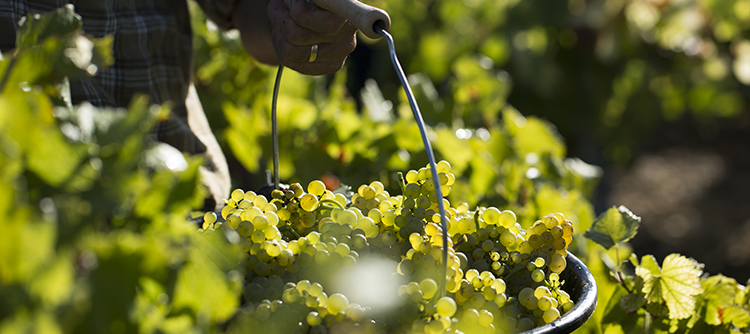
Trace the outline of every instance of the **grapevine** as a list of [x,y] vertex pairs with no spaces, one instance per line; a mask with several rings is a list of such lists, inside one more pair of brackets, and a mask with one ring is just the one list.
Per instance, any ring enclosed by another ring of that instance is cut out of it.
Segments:
[[[471,208],[465,202],[454,206],[443,198],[449,230],[443,231],[435,189],[440,187],[444,194],[449,194],[455,178],[447,161],[440,161],[435,172],[429,166],[409,171],[401,177],[401,195],[391,195],[379,181],[361,185],[350,195],[329,191],[320,180],[311,181],[305,189],[299,182],[272,192],[270,199],[253,191],[233,190],[220,213],[221,222],[214,212],[205,213],[200,232],[207,233],[218,230],[239,234],[242,251],[248,253],[246,283],[242,297],[244,306],[237,326],[259,326],[268,330],[292,333],[394,333],[473,333],[522,332],[554,321],[573,308],[574,302],[563,288],[560,274],[566,267],[567,249],[572,240],[573,226],[561,213],[553,213],[543,217],[526,230],[522,229],[513,212],[492,207]],[[373,261],[381,263],[387,272],[382,280],[401,284],[383,287],[352,283],[359,290],[378,290],[387,305],[370,305],[361,298],[342,293],[340,276],[371,266]],[[447,263],[442,263],[443,246],[447,246]],[[438,173],[439,185],[433,183],[432,172]],[[441,266],[445,266],[446,277],[440,278]],[[448,235],[448,244],[444,245],[443,233]]]

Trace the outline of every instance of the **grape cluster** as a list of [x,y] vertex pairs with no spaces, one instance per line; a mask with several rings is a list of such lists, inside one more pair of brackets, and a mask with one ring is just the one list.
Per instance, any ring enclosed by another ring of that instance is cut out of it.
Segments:
[[[318,180],[309,183],[306,190],[299,184],[293,184],[287,189],[273,191],[270,200],[251,191],[234,190],[221,212],[222,223],[213,212],[205,213],[202,232],[223,228],[236,231],[248,256],[246,262],[247,274],[243,297],[243,318],[257,326],[271,326],[275,332],[302,333],[472,333],[521,332],[553,321],[573,307],[573,301],[565,291],[559,275],[566,267],[567,248],[572,240],[573,226],[561,213],[548,214],[524,231],[513,212],[492,207],[478,207],[473,210],[464,202],[453,207],[444,198],[445,218],[439,214],[436,186],[448,195],[455,178],[447,161],[437,163],[437,185],[430,167],[409,171],[401,179],[402,195],[391,196],[378,181],[358,187],[349,199],[344,194],[331,192]],[[381,256],[398,263],[394,277],[406,282],[392,292],[398,303],[387,318],[372,315],[368,306],[349,302],[347,296],[337,292],[328,276],[338,268],[354,267],[365,256]],[[447,262],[443,263],[443,247],[447,248]]]

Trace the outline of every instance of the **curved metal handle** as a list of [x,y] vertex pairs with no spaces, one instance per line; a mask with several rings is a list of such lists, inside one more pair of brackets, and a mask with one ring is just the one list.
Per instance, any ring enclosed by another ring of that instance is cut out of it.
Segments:
[[382,37],[375,29],[376,26],[384,30],[389,31],[391,22],[388,13],[381,9],[363,3],[356,0],[315,0],[315,4],[322,8],[338,14],[348,20],[368,37],[374,39]]

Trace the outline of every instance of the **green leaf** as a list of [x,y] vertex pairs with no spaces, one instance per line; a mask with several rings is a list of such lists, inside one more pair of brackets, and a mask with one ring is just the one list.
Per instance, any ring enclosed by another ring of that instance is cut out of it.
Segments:
[[730,323],[735,326],[739,328],[745,328],[750,326],[750,314],[745,308],[735,305],[733,305],[723,310],[723,323],[727,324]]
[[40,43],[50,37],[61,37],[72,33],[82,26],[81,18],[75,13],[73,5],[67,5],[53,11],[42,15],[34,14],[25,17],[20,24],[17,35],[16,44],[18,48],[27,48]]
[[631,294],[625,295],[620,298],[620,307],[626,312],[634,312],[641,308],[646,303],[646,299],[642,293],[637,293],[635,294]]
[[703,280],[702,285],[704,291],[702,296],[706,301],[706,308],[705,321],[711,325],[719,325],[725,322],[722,320],[724,311],[727,307],[731,306],[735,295],[740,291],[735,280],[721,275],[716,275]]
[[178,310],[182,308],[191,309],[191,313],[202,313],[214,321],[224,321],[233,315],[239,305],[239,289],[234,288],[228,279],[226,272],[239,268],[239,257],[241,253],[236,245],[229,244],[222,235],[221,231],[194,236],[195,246],[191,251],[187,264],[180,269],[175,286],[173,306]]
[[700,266],[696,261],[677,254],[670,254],[664,260],[662,269],[658,270],[658,265],[648,256],[643,258],[641,267],[636,268],[636,272],[639,276],[644,277],[645,284],[643,290],[647,297],[649,304],[647,308],[654,315],[665,313],[662,305],[666,305],[670,319],[684,319],[690,317],[696,309],[696,295],[702,293],[703,289],[700,284],[700,276],[702,272]]
[[641,219],[624,206],[618,208],[612,207],[603,213],[596,219],[591,227],[585,232],[584,236],[589,239],[608,249],[621,242],[626,242],[635,236]]

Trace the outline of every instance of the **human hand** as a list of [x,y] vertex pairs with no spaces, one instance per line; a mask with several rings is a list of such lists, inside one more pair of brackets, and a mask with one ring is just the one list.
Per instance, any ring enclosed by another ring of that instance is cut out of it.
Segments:
[[271,0],[268,5],[267,12],[272,27],[271,34],[272,40],[279,62],[283,65],[304,74],[319,75],[334,73],[342,68],[346,58],[354,49],[356,45],[356,28],[349,22],[337,14],[320,8],[311,0]]

